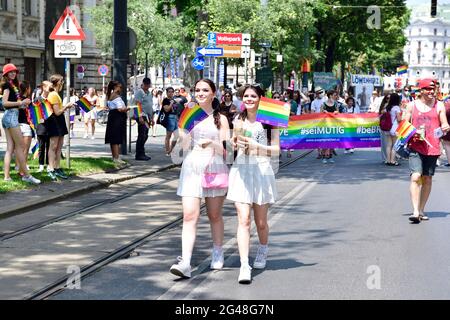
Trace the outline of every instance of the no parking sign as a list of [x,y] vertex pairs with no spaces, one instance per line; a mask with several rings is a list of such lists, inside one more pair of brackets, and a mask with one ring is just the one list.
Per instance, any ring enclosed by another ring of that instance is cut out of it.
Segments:
[[103,77],[107,75],[109,71],[109,68],[105,65],[101,65],[100,67],[99,65],[98,71],[99,75]]

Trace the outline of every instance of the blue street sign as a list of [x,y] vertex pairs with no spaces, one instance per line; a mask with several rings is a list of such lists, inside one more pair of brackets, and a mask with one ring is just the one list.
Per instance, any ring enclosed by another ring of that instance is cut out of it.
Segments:
[[197,70],[203,70],[205,65],[205,60],[204,58],[200,56],[193,59],[191,65],[192,63],[192,67]]
[[198,56],[210,56],[214,57],[223,56],[223,48],[212,48],[198,47],[196,50],[197,57]]
[[214,33],[210,32],[209,34],[208,32],[208,47],[215,47],[216,43],[216,33]]

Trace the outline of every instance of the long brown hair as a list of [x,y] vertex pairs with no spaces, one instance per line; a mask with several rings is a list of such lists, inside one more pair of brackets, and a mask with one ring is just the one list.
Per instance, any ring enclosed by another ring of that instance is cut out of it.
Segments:
[[[10,81],[8,77],[9,71],[8,73],[2,76],[0,83],[0,88],[4,88],[2,87],[7,83],[9,86]],[[12,80],[13,83],[15,87],[19,88],[19,83],[17,74],[16,72],[16,76],[14,80]]]
[[20,83],[19,88],[19,92],[22,98],[30,98],[30,93],[29,91],[30,87],[30,83],[26,80],[24,80]]
[[52,91],[56,91],[58,86],[58,83],[62,81],[64,79],[62,75],[58,74],[55,74],[51,76],[49,80],[52,84],[52,87],[50,88],[50,92]]
[[[215,97],[212,102],[212,103],[214,122],[218,130],[221,126],[219,108],[220,110],[220,101]],[[194,88],[194,90],[198,83],[203,82],[207,83],[211,89],[214,94],[215,94],[217,90],[215,85],[214,82],[209,79],[200,79],[195,83]]]
[[108,101],[109,101],[112,93],[117,86],[121,86],[123,88],[121,83],[120,82],[116,80],[113,80],[108,83],[108,85],[106,95]]

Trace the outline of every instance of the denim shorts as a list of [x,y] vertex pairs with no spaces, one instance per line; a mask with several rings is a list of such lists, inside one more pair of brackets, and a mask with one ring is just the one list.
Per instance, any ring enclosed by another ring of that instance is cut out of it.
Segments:
[[409,166],[411,174],[418,173],[424,176],[433,176],[435,172],[438,156],[433,156],[423,155],[411,150],[409,158]]
[[6,109],[2,119],[2,125],[4,129],[7,129],[19,127],[18,117],[19,115],[19,110],[16,108],[12,109]]
[[177,130],[178,126],[178,119],[177,115],[173,114],[169,114],[168,116],[168,120],[166,130],[170,132],[173,132]]

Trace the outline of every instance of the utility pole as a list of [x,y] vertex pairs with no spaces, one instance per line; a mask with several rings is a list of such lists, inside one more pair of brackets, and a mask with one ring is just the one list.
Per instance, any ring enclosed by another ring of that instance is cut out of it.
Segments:
[[[129,57],[129,35],[127,27],[127,0],[114,0],[114,33],[113,42],[114,52],[113,63],[114,67],[113,72],[113,78],[121,83],[123,88],[121,96],[127,106],[127,65]],[[125,134],[122,140],[121,151],[122,155],[127,155],[127,135],[125,129]]]

